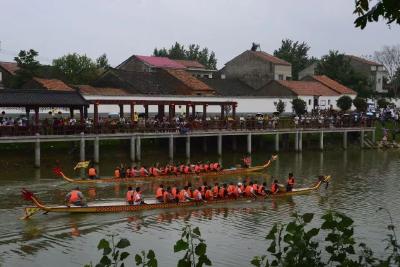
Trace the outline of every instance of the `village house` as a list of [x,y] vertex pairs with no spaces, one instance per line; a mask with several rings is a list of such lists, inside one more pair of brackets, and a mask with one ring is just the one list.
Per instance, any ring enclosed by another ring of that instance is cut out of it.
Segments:
[[359,57],[352,55],[346,55],[346,58],[348,58],[350,63],[354,70],[365,75],[368,79],[370,83],[370,89],[376,92],[381,93],[386,93],[387,91],[384,86],[384,78],[388,75],[383,65],[379,63]]
[[[17,63],[13,62],[0,62],[0,84],[2,84],[4,88],[8,88],[11,86],[11,82],[13,75],[14,77],[19,68]],[[0,87],[1,89],[1,85]]]
[[257,89],[263,86],[272,80],[291,80],[292,72],[291,64],[284,60],[278,58],[262,51],[247,50],[229,61],[225,65],[220,71],[221,77],[230,78],[236,78],[243,81],[255,89]]

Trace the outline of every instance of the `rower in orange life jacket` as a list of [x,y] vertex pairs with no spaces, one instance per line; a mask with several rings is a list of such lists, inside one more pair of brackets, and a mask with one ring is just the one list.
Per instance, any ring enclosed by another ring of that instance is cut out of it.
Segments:
[[177,199],[178,195],[178,190],[176,184],[173,188],[172,186],[171,193],[173,195],[174,199]]
[[76,206],[84,206],[84,199],[83,195],[79,189],[79,187],[76,187],[75,189],[70,192],[66,195],[65,200],[67,203],[68,208],[70,204],[72,204]]
[[159,202],[163,202],[163,197],[164,187],[162,183],[157,189],[156,192],[156,200]]
[[229,197],[237,197],[236,192],[236,188],[232,182],[231,182],[227,188],[227,193]]
[[129,203],[127,204],[133,205],[134,203],[134,193],[135,193],[131,186],[130,187],[129,185],[128,190],[126,194],[126,201]]
[[185,164],[184,166],[184,164],[180,164],[179,167],[179,171],[181,174],[184,173]]
[[161,172],[158,168],[154,167],[153,169],[152,167],[152,175],[155,176],[159,176]]
[[203,201],[202,195],[200,189],[201,191],[201,187],[198,187],[198,188],[194,190],[193,195],[194,200],[197,201]]
[[179,202],[184,202],[189,201],[194,199],[190,197],[188,191],[188,186],[185,186],[184,189],[182,189],[179,193]]
[[207,201],[212,200],[213,200],[213,193],[210,186],[207,186],[206,192],[205,193],[205,197],[204,197]]
[[252,181],[251,183],[250,181],[249,185],[247,185],[244,192],[245,196],[253,196],[254,194],[254,189]]
[[293,173],[289,173],[287,183],[286,190],[287,192],[291,192],[293,188],[295,183],[295,179],[294,178]]
[[263,184],[258,187],[257,195],[258,193],[258,195],[262,195],[262,196],[266,195],[265,191],[266,185],[265,181]]
[[143,198],[142,197],[142,193],[140,187],[136,187],[134,194],[134,205],[137,205],[144,204]]
[[192,184],[190,182],[187,184],[188,188],[187,191],[189,195],[189,197],[193,198]]
[[189,174],[190,172],[190,167],[187,165],[185,165],[183,169],[183,173],[185,174]]
[[218,193],[218,197],[221,198],[225,198],[225,197],[227,193],[227,186],[228,185],[224,184],[223,185],[220,189]]
[[163,194],[163,199],[164,203],[170,203],[175,202],[175,200],[174,196],[173,196],[171,191],[171,187],[167,187],[167,191],[166,189]]
[[245,168],[249,168],[251,165],[251,161],[252,161],[250,156],[246,156],[248,157],[243,158],[243,167]]
[[279,192],[278,180],[275,179],[273,183],[271,185],[270,192],[273,194],[275,194]]
[[89,168],[88,173],[89,178],[91,179],[95,179],[97,177],[97,173],[95,168],[92,166],[93,167]]
[[214,170],[216,171],[220,171],[220,167],[219,163],[214,163]]
[[255,193],[258,192],[258,183],[256,180],[253,184],[253,188]]
[[148,171],[146,170],[145,166],[142,166],[139,170],[140,177],[141,175],[143,177],[148,175]]
[[121,172],[120,173],[120,168],[118,167],[116,167],[114,171],[114,178],[120,178]]
[[207,162],[205,165],[204,163],[204,171],[207,172],[210,170],[210,166]]
[[214,163],[210,163],[209,165],[209,169],[210,171],[214,171]]
[[204,199],[205,196],[205,193],[207,189],[207,182],[204,182],[202,186],[200,188],[202,189],[200,191]]
[[216,198],[218,196],[219,190],[219,184],[217,183],[216,182],[213,188],[213,194]]
[[200,173],[200,168],[199,164],[196,164],[194,167],[194,171],[196,174]]

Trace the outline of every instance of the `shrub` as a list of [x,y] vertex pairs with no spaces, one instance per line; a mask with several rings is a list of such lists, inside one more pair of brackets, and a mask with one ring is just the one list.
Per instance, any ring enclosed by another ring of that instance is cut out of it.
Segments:
[[356,107],[357,111],[361,112],[365,112],[367,109],[367,103],[365,99],[360,97],[356,97],[353,101],[354,106]]
[[380,98],[377,102],[378,107],[381,108],[385,108],[391,103],[389,102],[384,98]]
[[285,111],[286,105],[287,104],[280,99],[278,102],[274,102],[275,108],[276,106],[276,110],[279,116],[281,114]]
[[305,101],[301,99],[297,98],[292,101],[292,106],[294,111],[297,115],[301,115],[306,113],[307,109],[307,105]]
[[345,96],[341,96],[337,101],[337,105],[342,111],[346,111],[350,109],[352,109],[351,108],[353,101],[351,98],[351,97],[344,95]]

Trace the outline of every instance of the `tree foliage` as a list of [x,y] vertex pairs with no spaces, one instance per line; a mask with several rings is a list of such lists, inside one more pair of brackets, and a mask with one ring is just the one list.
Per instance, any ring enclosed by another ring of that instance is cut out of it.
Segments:
[[105,69],[104,70],[109,68],[110,67],[107,56],[105,53],[103,54],[96,59],[96,62],[97,68],[101,69]]
[[295,81],[299,79],[298,75],[300,71],[307,67],[313,60],[308,57],[308,53],[310,48],[307,43],[303,42],[301,43],[298,41],[293,41],[289,39],[283,39],[282,43],[280,48],[274,51],[274,56],[286,60],[292,64],[292,77]]
[[279,115],[283,113],[284,112],[286,107],[286,103],[280,99],[279,100],[278,102],[274,102],[274,104],[276,108],[276,110]]
[[293,109],[296,114],[299,115],[305,114],[307,111],[307,103],[303,100],[299,98],[295,98],[297,99],[293,99],[292,104]]
[[373,57],[374,60],[382,64],[385,68],[387,72],[387,77],[390,89],[396,98],[400,85],[398,77],[400,73],[400,44],[391,46],[385,46],[379,51],[375,51]]
[[36,60],[36,57],[39,55],[37,51],[31,49],[27,51],[26,50],[22,50],[17,54],[19,55],[13,59],[17,62],[19,69],[11,82],[11,87],[14,88],[19,88],[25,83],[34,77],[38,72],[41,65],[40,65],[39,61]]
[[379,100],[378,98],[377,104],[378,108],[385,108],[391,103],[389,102],[384,98],[380,98]]
[[153,54],[154,56],[161,57],[167,57],[171,59],[184,60],[192,60],[197,61],[202,64],[209,69],[215,70],[217,66],[217,60],[214,52],[212,51],[210,52],[208,48],[202,48],[196,44],[190,44],[187,48],[183,45],[182,45],[177,42],[169,49],[163,48],[159,49],[155,48]]
[[343,95],[337,101],[337,105],[342,111],[346,111],[350,109],[352,105],[353,100],[349,96]]
[[395,23],[400,24],[400,1],[396,0],[378,0],[374,5],[370,5],[370,0],[356,0],[354,13],[358,16],[354,23],[356,27],[361,27],[359,28],[364,29],[368,23],[373,22],[377,22],[381,16],[386,22],[387,20],[387,24]]
[[76,53],[72,53],[53,60],[53,66],[55,70],[65,78],[67,82],[74,84],[84,84],[89,83],[98,77],[101,71],[100,68],[107,65],[108,61],[105,55],[102,55],[98,60],[99,65],[86,55],[80,55]]
[[326,55],[322,56],[316,67],[316,73],[319,75],[325,75],[354,90],[361,96],[370,96],[373,92],[369,89],[370,85],[366,76],[354,70],[350,63],[350,59],[349,59],[343,54],[336,51],[331,51]]
[[361,112],[365,112],[367,109],[367,102],[364,98],[360,97],[356,97],[353,101],[353,105],[356,107],[357,111]]

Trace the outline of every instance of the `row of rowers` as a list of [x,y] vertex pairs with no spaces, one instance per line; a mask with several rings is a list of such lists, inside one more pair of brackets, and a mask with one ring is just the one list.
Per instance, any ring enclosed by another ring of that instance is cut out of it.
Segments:
[[[155,195],[157,202],[162,203],[168,203],[192,201],[210,201],[216,199],[263,196],[270,194],[274,194],[278,193],[280,189],[279,187],[278,180],[274,180],[269,190],[265,182],[261,184],[257,184],[257,182],[241,183],[234,184],[234,183],[218,185],[220,184],[215,182],[214,186],[209,186],[206,182],[201,186],[193,190],[191,183],[181,189],[180,190],[177,186],[164,188],[162,183],[157,189]],[[130,186],[126,195],[126,201],[130,204],[137,205],[143,203],[142,194],[138,186],[134,191]],[[294,188],[295,180],[293,174],[290,172],[286,186],[286,191],[290,191]]]
[[[167,165],[164,167],[159,167],[158,164],[154,166],[147,168],[145,166],[128,168],[120,167],[116,167],[114,171],[114,178],[127,178],[134,177],[157,176],[175,175],[184,174],[196,174],[208,172],[217,172],[222,170],[221,164],[217,163],[207,163],[203,164],[199,163],[200,164],[191,164],[187,165],[183,164],[177,165]],[[93,179],[97,178],[97,173],[95,168],[91,167],[88,171],[89,178]]]

